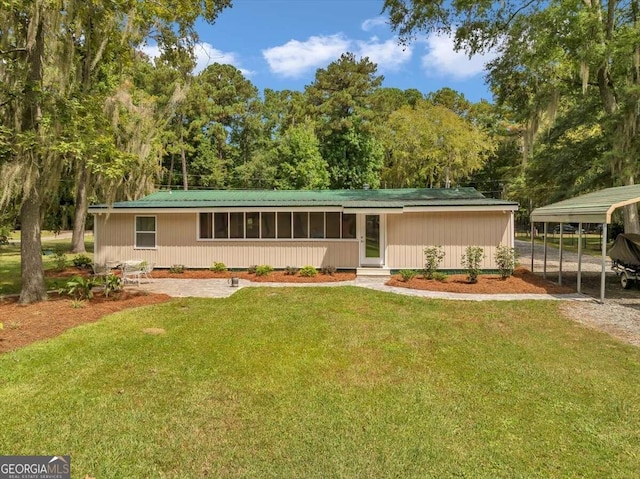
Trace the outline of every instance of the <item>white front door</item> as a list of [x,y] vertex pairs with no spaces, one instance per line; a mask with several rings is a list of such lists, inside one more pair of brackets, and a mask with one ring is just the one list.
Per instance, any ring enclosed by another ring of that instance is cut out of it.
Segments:
[[385,228],[385,216],[377,214],[358,214],[359,224],[360,254],[360,262],[361,266],[383,266],[385,254],[385,240],[384,236]]

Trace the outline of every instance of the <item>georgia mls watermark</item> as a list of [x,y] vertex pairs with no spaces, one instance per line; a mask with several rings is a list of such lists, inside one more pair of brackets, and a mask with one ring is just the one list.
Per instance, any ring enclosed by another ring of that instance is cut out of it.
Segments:
[[70,479],[70,456],[0,456],[0,479]]

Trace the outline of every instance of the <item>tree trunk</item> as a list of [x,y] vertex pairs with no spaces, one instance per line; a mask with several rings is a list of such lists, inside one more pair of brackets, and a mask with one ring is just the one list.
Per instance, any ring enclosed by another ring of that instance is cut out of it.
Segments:
[[21,269],[22,285],[21,294],[19,300],[20,303],[31,303],[41,301],[46,299],[46,292],[42,259],[41,237],[40,220],[41,222],[40,208],[40,196],[35,185],[27,194],[22,204],[20,213],[21,223]]
[[[20,213],[21,223],[21,271],[22,285],[19,303],[31,303],[46,299],[46,291],[42,261],[41,238],[41,211],[42,199],[39,191],[40,183],[38,176],[38,166],[42,167],[41,154],[37,148],[19,152],[25,157],[20,160],[25,163],[26,174],[28,179],[23,190],[23,195]],[[36,3],[30,23],[27,44],[27,63],[29,67],[27,87],[25,88],[23,112],[21,123],[21,131],[38,134],[42,114],[40,102],[40,92],[42,87],[44,46],[44,24],[42,4]]]
[[84,232],[86,220],[88,204],[88,193],[89,171],[85,160],[81,160],[79,167],[79,172],[76,186],[74,224],[73,225],[71,251],[73,253],[85,253]]
[[188,189],[188,183],[187,172],[186,157],[184,145],[184,141],[183,137],[182,128],[181,129],[181,156],[182,168],[183,184],[183,188],[186,192]]

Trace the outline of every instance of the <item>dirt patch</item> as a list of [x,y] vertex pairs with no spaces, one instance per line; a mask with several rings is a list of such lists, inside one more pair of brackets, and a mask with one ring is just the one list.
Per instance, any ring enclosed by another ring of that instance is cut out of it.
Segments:
[[21,305],[17,303],[17,298],[13,298],[0,300],[0,320],[3,324],[3,328],[0,332],[0,353],[14,350],[36,341],[61,335],[66,330],[87,323],[92,323],[109,314],[125,309],[164,302],[171,298],[166,295],[124,291],[118,299],[113,297],[107,298],[100,294],[96,294],[92,300],[83,302],[75,302],[67,297],[53,295],[46,301],[29,305]]
[[499,275],[479,275],[477,283],[469,283],[465,274],[448,276],[444,281],[428,280],[418,277],[404,283],[399,275],[394,275],[386,284],[392,286],[424,290],[460,293],[491,294],[521,294],[525,293],[538,294],[566,294],[575,292],[575,289],[558,285],[546,280],[524,268],[517,268],[513,276],[503,280]]
[[337,272],[332,275],[319,273],[314,277],[305,277],[298,275],[288,275],[283,271],[273,271],[265,276],[256,276],[245,271],[235,272],[215,272],[208,270],[186,270],[182,273],[172,273],[167,270],[153,270],[151,277],[156,278],[189,279],[214,279],[218,278],[227,279],[232,277],[236,277],[254,282],[277,282],[300,283],[336,282],[354,280],[356,276],[355,272]]

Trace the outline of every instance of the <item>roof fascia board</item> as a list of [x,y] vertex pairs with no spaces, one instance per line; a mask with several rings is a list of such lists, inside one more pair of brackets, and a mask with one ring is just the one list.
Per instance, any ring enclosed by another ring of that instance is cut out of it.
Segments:
[[313,206],[297,206],[265,207],[252,206],[242,207],[224,207],[220,207],[176,208],[161,207],[145,208],[132,208],[128,207],[116,208],[109,208],[89,207],[88,212],[94,214],[146,214],[169,213],[189,213],[212,212],[254,212],[258,211],[263,212],[294,211],[307,211],[312,212],[316,211],[325,212],[340,212],[344,209],[339,206],[329,206],[325,207]]
[[609,217],[605,214],[573,214],[569,213],[557,214],[542,213],[538,214],[533,213],[531,216],[531,222],[541,222],[564,223],[610,223]]
[[423,206],[405,207],[404,212],[442,212],[461,211],[465,212],[468,211],[472,212],[485,211],[518,211],[518,205],[512,204],[505,204],[503,205],[468,205],[434,206]]

